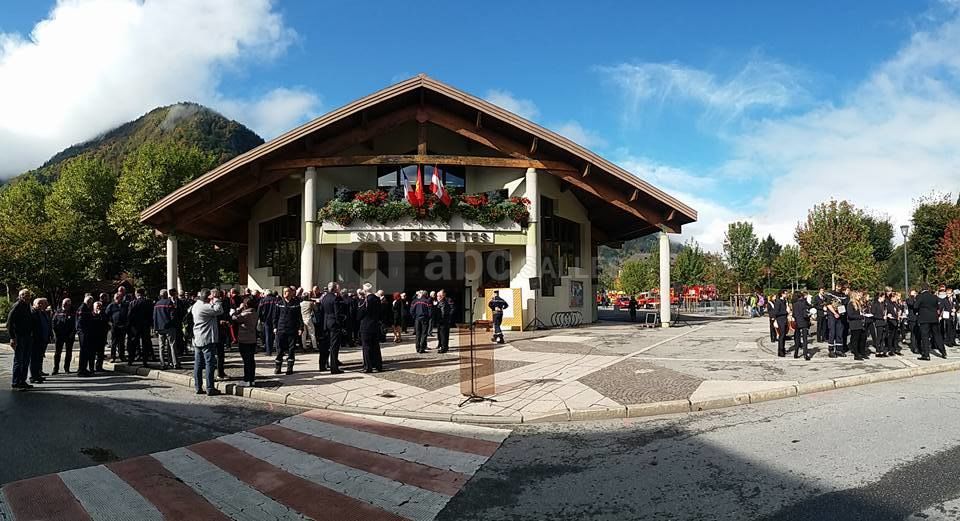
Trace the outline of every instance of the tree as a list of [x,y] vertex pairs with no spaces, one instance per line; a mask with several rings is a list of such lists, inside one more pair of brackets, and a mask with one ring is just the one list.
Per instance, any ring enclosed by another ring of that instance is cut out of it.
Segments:
[[108,170],[100,160],[87,156],[80,156],[63,163],[59,178],[53,183],[52,190],[44,202],[50,226],[50,238],[49,251],[58,268],[58,280],[61,288],[75,287],[85,282],[103,280],[115,276],[125,263],[124,255],[126,248],[121,247],[118,234],[107,224],[107,211],[112,206],[117,178],[116,174]]
[[0,188],[0,277],[6,288],[7,297],[11,298],[22,286],[40,287],[46,277],[45,263],[47,259],[44,250],[46,242],[48,224],[44,206],[44,201],[49,189],[33,178],[22,178]]
[[940,194],[932,193],[919,199],[914,209],[912,217],[912,228],[909,241],[910,250],[916,253],[921,274],[924,282],[930,282],[930,277],[936,273],[938,269],[936,257],[940,242],[944,235],[947,225],[951,221],[960,217],[960,207],[952,203],[950,194]]
[[[109,224],[129,246],[131,273],[142,280],[145,286],[159,288],[164,281],[165,259],[165,239],[159,236],[149,227],[139,223],[140,212],[146,207],[215,166],[217,157],[196,147],[174,142],[148,142],[127,157],[116,187],[116,199],[108,215]],[[203,284],[220,284],[220,268],[236,266],[236,249],[180,236],[178,247],[183,282],[191,287],[198,287]]]
[[[895,288],[905,288],[904,273],[903,244],[896,246],[892,254],[884,264],[883,267],[885,285]],[[919,268],[920,262],[915,253],[908,248],[908,273],[909,281],[914,287],[923,279]]]
[[761,268],[767,280],[767,287],[771,287],[771,277],[773,273],[773,267],[775,261],[782,251],[782,247],[769,233],[767,238],[760,242],[759,249],[760,262]]
[[702,250],[696,242],[692,240],[678,253],[675,262],[675,266],[672,271],[674,281],[681,284],[686,285],[703,284],[706,270],[706,259]]
[[706,253],[704,256],[705,263],[704,280],[705,284],[714,284],[722,295],[727,295],[737,291],[735,276],[726,264],[725,264],[721,255],[714,253]]
[[752,223],[747,222],[737,222],[729,224],[725,237],[723,247],[726,260],[735,278],[738,293],[742,292],[744,285],[751,286],[756,282],[761,260],[759,256],[759,242],[754,232]]
[[829,282],[834,289],[841,280],[861,287],[871,287],[879,281],[879,271],[873,256],[873,250],[868,239],[868,230],[861,213],[852,205],[846,201],[831,201],[817,205],[809,211],[806,222],[798,225],[795,236],[804,260],[811,266],[813,274],[817,276],[820,283]]
[[630,259],[623,263],[618,279],[618,289],[629,295],[636,295],[642,292],[648,291],[655,285],[650,268],[649,262],[644,259]]
[[945,232],[940,242],[936,258],[940,282],[948,284],[960,284],[960,218],[950,221],[946,227]]
[[801,283],[805,283],[810,277],[812,273],[809,265],[801,254],[799,248],[795,246],[786,246],[777,257],[774,263],[773,270],[779,281],[789,281],[794,290],[800,287]]
[[893,252],[892,242],[894,235],[894,229],[889,217],[878,217],[863,213],[863,219],[864,223],[867,227],[867,238],[873,249],[873,256],[876,262],[882,263],[888,260]]

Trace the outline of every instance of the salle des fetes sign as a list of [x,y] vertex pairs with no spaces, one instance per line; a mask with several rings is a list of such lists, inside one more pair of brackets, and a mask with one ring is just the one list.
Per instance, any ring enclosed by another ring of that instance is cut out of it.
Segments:
[[368,232],[351,232],[351,242],[437,242],[460,243],[493,243],[493,234],[489,232],[451,231],[387,231],[377,232],[372,231]]

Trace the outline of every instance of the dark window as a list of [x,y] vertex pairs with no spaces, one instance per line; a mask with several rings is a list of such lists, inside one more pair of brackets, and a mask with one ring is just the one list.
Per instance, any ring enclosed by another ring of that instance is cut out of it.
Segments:
[[540,221],[541,233],[541,290],[543,296],[554,296],[553,288],[561,285],[561,278],[568,275],[571,267],[581,267],[581,251],[580,224],[555,215],[555,200],[541,195],[540,202],[541,217]]
[[[392,165],[380,165],[378,169],[378,187],[383,188],[402,187],[403,183],[400,174],[404,173],[411,187],[415,187],[417,179],[417,165],[396,166]],[[465,188],[465,168],[461,166],[440,165],[438,168],[445,187],[452,192],[462,193]],[[421,169],[424,180],[424,186],[430,186],[434,169],[434,165],[422,165]]]
[[483,251],[481,259],[483,264],[482,269],[481,288],[494,288],[509,287],[510,281],[510,253],[506,250]]
[[340,283],[344,288],[358,287],[362,280],[363,262],[363,251],[358,249],[344,249],[336,248],[334,251],[334,263],[333,267],[336,281]]
[[299,279],[299,261],[301,244],[300,233],[302,206],[302,197],[298,195],[287,199],[286,215],[260,223],[258,227],[259,235],[258,267],[271,267],[271,275],[278,277],[281,285],[289,285],[296,284]]

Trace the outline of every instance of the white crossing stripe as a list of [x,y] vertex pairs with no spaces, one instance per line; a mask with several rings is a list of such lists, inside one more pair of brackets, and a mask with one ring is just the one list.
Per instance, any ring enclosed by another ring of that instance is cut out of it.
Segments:
[[371,504],[409,519],[433,519],[444,506],[450,497],[337,463],[273,442],[252,433],[243,432],[218,438],[222,442],[227,443],[283,470],[340,493]]
[[147,521],[164,521],[163,515],[147,500],[128,484],[107,468],[102,465],[58,473],[60,477],[93,520],[116,521],[142,520]]
[[370,420],[388,424],[397,425],[428,431],[498,443],[503,442],[509,435],[511,431],[507,429],[494,428],[454,422],[443,422],[387,416],[363,416],[345,413],[350,416],[360,417],[366,420]]
[[196,491],[215,507],[228,516],[239,521],[259,521],[265,519],[284,521],[302,521],[308,518],[277,502],[196,454],[184,447],[151,455],[174,475]]
[[474,474],[487,459],[483,456],[455,451],[439,447],[427,446],[318,421],[299,416],[295,416],[276,422],[281,426],[327,440],[421,464],[441,469],[447,469],[469,475]]
[[14,519],[12,511],[10,509],[9,504],[2,490],[0,490],[0,520],[5,521],[13,521]]

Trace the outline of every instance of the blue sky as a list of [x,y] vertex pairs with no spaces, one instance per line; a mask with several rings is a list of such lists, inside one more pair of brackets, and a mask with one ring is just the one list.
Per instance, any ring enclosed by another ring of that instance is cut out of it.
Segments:
[[[913,197],[932,190],[956,191],[960,174],[960,139],[948,122],[958,109],[956,49],[960,43],[957,5],[954,1],[764,2],[567,2],[563,1],[483,2],[480,7],[459,2],[221,2],[105,0],[48,2],[7,0],[0,11],[0,109],[15,116],[0,119],[0,154],[13,158],[0,171],[5,177],[36,165],[56,151],[161,105],[187,99],[202,102],[251,126],[266,138],[389,84],[421,72],[488,99],[565,134],[680,197],[700,211],[701,220],[684,235],[717,250],[729,220],[751,219],[760,231],[789,242],[795,224],[812,204],[832,197],[848,199],[901,222],[908,217]],[[905,191],[903,179],[918,177]]]

